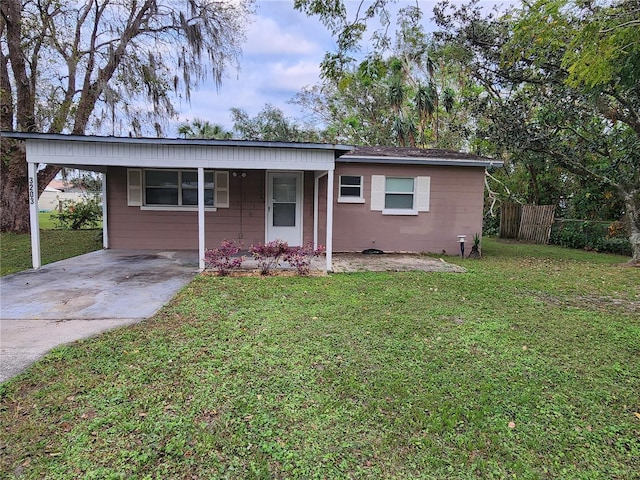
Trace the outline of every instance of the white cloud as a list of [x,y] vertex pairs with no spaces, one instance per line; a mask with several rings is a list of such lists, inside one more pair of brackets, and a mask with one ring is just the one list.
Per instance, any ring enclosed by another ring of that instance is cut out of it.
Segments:
[[247,34],[247,41],[244,47],[245,55],[263,54],[274,55],[280,54],[295,55],[317,54],[323,51],[321,45],[303,36],[298,32],[291,31],[287,31],[285,25],[278,24],[274,19],[268,18],[258,18],[253,24]]
[[318,61],[302,60],[292,64],[287,64],[283,62],[277,62],[270,65],[270,78],[275,81],[270,87],[278,86],[278,89],[291,90],[294,94],[301,90],[304,86],[316,83],[319,81],[320,69]]

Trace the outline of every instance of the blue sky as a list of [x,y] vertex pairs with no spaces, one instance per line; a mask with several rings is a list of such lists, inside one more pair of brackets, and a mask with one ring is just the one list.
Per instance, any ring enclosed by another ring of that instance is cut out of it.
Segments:
[[[257,0],[255,16],[246,33],[246,41],[242,47],[243,53],[238,71],[230,70],[224,78],[219,92],[210,84],[200,85],[192,95],[191,103],[179,105],[180,122],[199,118],[231,129],[233,124],[230,113],[232,107],[241,108],[253,117],[268,103],[280,108],[289,117],[302,117],[299,106],[287,104],[303,87],[319,83],[320,64],[326,51],[334,51],[335,43],[331,35],[319,21],[295,10],[292,0]],[[432,30],[431,20],[433,7],[438,3],[433,0],[417,0],[423,11],[428,30]],[[394,8],[416,4],[416,0],[398,0]],[[348,6],[357,7],[359,0],[346,0]],[[174,127],[166,133],[172,137],[178,135]],[[463,2],[454,0],[453,4]],[[492,3],[484,0],[485,4]]]

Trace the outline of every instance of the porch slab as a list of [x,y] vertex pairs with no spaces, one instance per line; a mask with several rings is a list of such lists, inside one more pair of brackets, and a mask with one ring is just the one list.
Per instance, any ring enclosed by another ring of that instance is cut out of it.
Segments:
[[[441,258],[435,258],[417,254],[386,253],[382,254],[342,253],[334,253],[332,261],[334,273],[342,273],[388,271],[400,272],[413,271],[440,272],[465,273],[466,271],[463,267],[450,263]],[[318,262],[317,267],[324,268],[320,265],[321,259],[314,259],[314,263]]]
[[[341,253],[334,253],[332,259],[333,273],[378,272],[388,271],[399,272],[415,271],[438,272],[465,273],[466,269],[446,261],[442,258],[435,258],[420,254],[387,253],[381,254]],[[249,271],[258,269],[258,264],[247,251],[241,253],[245,259],[240,270]],[[317,272],[324,272],[326,268],[326,261],[324,255],[312,259],[311,270]],[[280,265],[279,270],[296,270],[285,263]]]

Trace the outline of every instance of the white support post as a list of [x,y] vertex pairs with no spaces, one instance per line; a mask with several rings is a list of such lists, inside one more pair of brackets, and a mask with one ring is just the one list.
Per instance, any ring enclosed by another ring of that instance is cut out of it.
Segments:
[[316,173],[314,176],[314,199],[313,222],[313,249],[317,251],[318,245],[318,218],[319,208],[318,204],[319,200],[319,177]]
[[28,190],[30,217],[30,235],[31,241],[32,263],[33,269],[39,269],[41,265],[40,235],[39,226],[39,220],[38,215],[39,211],[38,206],[38,181],[37,177],[38,163],[28,163]]
[[205,262],[204,258],[205,254],[205,195],[204,197],[205,189],[205,182],[204,167],[198,167],[198,240],[199,270],[202,271],[205,269]]
[[334,170],[329,170],[327,173],[327,203],[326,226],[326,268],[327,272],[332,272],[332,249],[333,227],[333,201],[334,179]]
[[102,218],[103,226],[102,230],[103,238],[103,248],[108,250],[109,246],[108,229],[107,194],[107,175],[106,170],[102,175],[102,189],[101,193],[102,197]]
[[314,222],[313,229],[314,227],[313,236],[314,250],[318,249],[319,225],[319,179],[328,174],[326,171],[324,172],[316,172],[314,176]]

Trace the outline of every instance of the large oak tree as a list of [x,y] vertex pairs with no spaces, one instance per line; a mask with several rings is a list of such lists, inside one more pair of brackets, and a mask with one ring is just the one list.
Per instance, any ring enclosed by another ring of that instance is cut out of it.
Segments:
[[[212,0],[86,0],[82,2],[67,2],[56,0],[3,0],[0,4],[0,130],[11,131],[84,134],[97,133],[140,135],[151,131],[161,135],[163,125],[175,112],[176,101],[189,101],[191,89],[208,78],[219,87],[224,70],[237,64],[244,30],[250,14],[253,0],[218,1]],[[0,185],[0,231],[26,232],[29,228],[24,145],[5,139],[1,140]],[[38,172],[39,191],[60,171],[58,166],[48,165]]]

